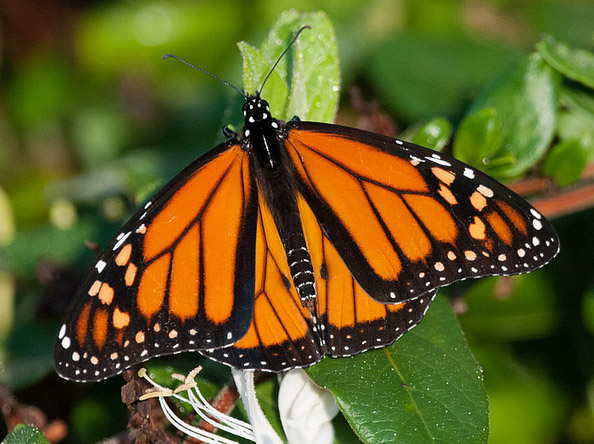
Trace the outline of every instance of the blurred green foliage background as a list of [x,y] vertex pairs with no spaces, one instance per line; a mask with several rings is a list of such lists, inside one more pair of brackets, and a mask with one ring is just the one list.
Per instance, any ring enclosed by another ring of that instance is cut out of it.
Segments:
[[[59,319],[83,274],[93,263],[93,252],[84,245],[87,239],[103,247],[138,204],[193,159],[224,139],[219,128],[227,124],[241,125],[241,96],[213,79],[172,60],[161,61],[161,54],[173,53],[241,87],[241,59],[235,42],[242,40],[258,45],[289,2],[266,0],[246,1],[58,1],[2,0],[0,10],[0,379],[22,402],[39,407],[50,419],[64,419],[69,425],[68,442],[93,442],[124,430],[127,418],[119,397],[120,379],[84,386],[60,380],[53,371],[52,350]],[[545,32],[576,47],[593,48],[594,4],[591,0],[370,0],[321,0],[299,2],[300,11],[324,11],[333,23],[337,34],[343,87],[338,120],[354,127],[360,110],[351,103],[349,88],[355,84],[366,99],[376,100],[401,130],[435,117],[443,117],[456,127],[479,91],[530,52]],[[491,443],[594,443],[594,211],[590,209],[554,220],[561,239],[562,253],[549,267],[514,280],[488,279],[449,288],[450,296],[465,295],[461,323],[478,361],[482,364],[490,401]]]

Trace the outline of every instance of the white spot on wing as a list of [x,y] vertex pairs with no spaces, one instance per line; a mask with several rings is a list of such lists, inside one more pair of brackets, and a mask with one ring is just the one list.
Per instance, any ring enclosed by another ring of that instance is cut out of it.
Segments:
[[71,343],[71,341],[69,337],[67,336],[65,336],[62,340],[61,344],[64,349],[68,349],[70,347]]
[[114,245],[113,250],[114,251],[121,247],[121,246],[126,240],[130,235],[132,233],[129,231],[125,233],[121,238],[118,236],[119,239],[117,243]]
[[464,170],[463,175],[468,178],[470,179],[474,179],[475,177],[474,171],[471,169],[467,167]]
[[98,273],[101,273],[104,269],[106,265],[107,265],[105,261],[101,260],[100,260],[96,263],[95,268],[97,269]]
[[450,166],[452,165],[448,162],[440,158],[435,154],[434,154],[430,157],[426,156],[425,158],[430,161],[443,166]]

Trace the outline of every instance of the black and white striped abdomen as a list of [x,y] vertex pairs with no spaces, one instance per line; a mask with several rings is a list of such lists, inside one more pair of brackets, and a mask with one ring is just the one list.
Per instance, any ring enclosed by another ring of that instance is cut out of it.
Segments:
[[291,233],[284,242],[287,259],[291,274],[292,279],[303,306],[309,305],[308,302],[316,298],[316,294],[314,274],[310,255],[306,245],[303,233],[299,230]]

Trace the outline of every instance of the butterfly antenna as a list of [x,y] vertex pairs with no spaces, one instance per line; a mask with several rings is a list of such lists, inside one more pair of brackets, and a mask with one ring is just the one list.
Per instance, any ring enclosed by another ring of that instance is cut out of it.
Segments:
[[258,97],[260,95],[268,79],[280,61],[285,55],[293,45],[303,30],[307,29],[311,29],[311,27],[307,25],[303,25],[297,32],[291,41],[283,52],[278,58],[270,70],[268,74],[262,83],[261,87],[257,93]]
[[234,89],[240,93],[243,97],[247,99],[246,94],[232,84],[221,78],[209,72],[204,69],[194,65],[174,55],[170,54],[166,54],[162,56],[163,61],[164,60],[169,58],[173,58],[183,63],[188,66],[198,70],[216,79],[226,85]]

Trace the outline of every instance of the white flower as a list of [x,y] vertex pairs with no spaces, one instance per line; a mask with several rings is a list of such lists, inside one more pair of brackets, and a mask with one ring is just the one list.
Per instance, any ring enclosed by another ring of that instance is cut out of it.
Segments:
[[311,443],[320,444],[331,444],[334,439],[334,429],[331,422],[338,412],[338,407],[331,391],[317,387],[307,375],[303,369],[293,369],[285,374],[280,385],[279,394],[279,410],[284,430],[289,444],[307,444]]
[[254,441],[259,444],[282,444],[282,441],[276,433],[262,411],[256,396],[254,381],[254,372],[238,370],[232,368],[232,372],[234,380],[252,426],[255,439]]

